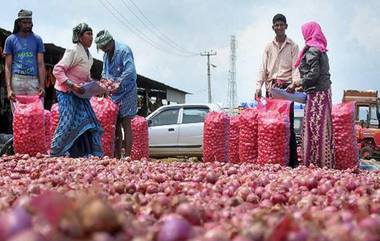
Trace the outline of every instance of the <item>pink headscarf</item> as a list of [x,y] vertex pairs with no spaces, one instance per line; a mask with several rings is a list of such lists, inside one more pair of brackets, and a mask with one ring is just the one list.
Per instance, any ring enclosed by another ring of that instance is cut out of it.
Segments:
[[318,48],[321,52],[326,52],[327,50],[327,41],[323,33],[319,24],[313,21],[303,24],[302,27],[302,33],[304,37],[305,41],[305,46],[302,51],[301,51],[297,60],[295,64],[295,68],[299,66],[305,51],[307,47],[314,47]]

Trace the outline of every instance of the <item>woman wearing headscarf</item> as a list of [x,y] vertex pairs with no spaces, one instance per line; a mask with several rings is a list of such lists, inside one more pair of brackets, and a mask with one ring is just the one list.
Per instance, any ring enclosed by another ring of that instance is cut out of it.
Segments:
[[291,84],[287,89],[289,92],[293,92],[296,87],[301,87],[307,94],[307,102],[305,106],[305,111],[304,115],[302,133],[303,149],[302,151],[304,164],[307,166],[312,163],[316,166],[334,168],[335,162],[334,145],[332,131],[332,119],[331,112],[332,108],[331,91],[331,83],[329,69],[329,62],[327,54],[327,41],[323,33],[319,24],[315,22],[308,22],[302,26],[302,32],[305,42],[305,46],[299,56],[295,64],[299,69],[301,78],[300,82]]
[[51,151],[51,156],[67,156],[74,157],[103,156],[100,139],[103,131],[98,122],[88,99],[80,98],[75,94],[84,94],[81,85],[90,81],[90,70],[93,63],[93,59],[88,49],[92,45],[93,37],[92,29],[86,23],[81,23],[73,29],[73,33],[72,42],[76,45],[71,49],[67,49],[64,54],[63,58],[54,66],[53,73],[56,78],[55,88],[56,90],[59,109],[59,123],[52,142]]

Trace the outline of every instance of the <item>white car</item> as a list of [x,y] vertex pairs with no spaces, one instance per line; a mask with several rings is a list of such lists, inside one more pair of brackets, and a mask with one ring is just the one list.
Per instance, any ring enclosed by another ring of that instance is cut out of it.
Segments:
[[162,106],[148,116],[147,118],[149,129],[149,144],[150,156],[155,157],[184,156],[201,156],[203,152],[203,132],[204,120],[207,113],[211,111],[224,111],[218,104],[178,104],[176,105]]

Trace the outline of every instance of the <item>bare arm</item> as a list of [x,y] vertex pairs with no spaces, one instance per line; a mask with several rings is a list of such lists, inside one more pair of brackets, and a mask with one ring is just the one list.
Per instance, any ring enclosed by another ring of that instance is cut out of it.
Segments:
[[7,89],[8,91],[11,90],[12,90],[11,80],[12,76],[12,70],[11,72],[12,67],[12,63],[13,59],[12,55],[8,54],[5,58],[5,77]]
[[37,56],[38,71],[40,84],[40,89],[43,90],[44,90],[45,85],[45,81],[46,75],[45,70],[44,57],[43,53],[38,53]]
[[261,63],[260,67],[256,84],[256,88],[255,97],[256,99],[261,97],[261,91],[263,83],[265,83],[267,80],[266,67],[267,69],[267,48],[266,48],[263,55],[262,59],[262,63]]
[[300,80],[300,75],[298,67],[295,67],[295,64],[299,54],[299,50],[298,45],[296,45],[293,47],[292,56],[292,82],[296,84],[299,84]]
[[12,66],[13,58],[11,54],[7,54],[5,58],[5,77],[7,89],[7,93],[8,97],[11,101],[15,101],[15,96],[13,92],[12,83]]

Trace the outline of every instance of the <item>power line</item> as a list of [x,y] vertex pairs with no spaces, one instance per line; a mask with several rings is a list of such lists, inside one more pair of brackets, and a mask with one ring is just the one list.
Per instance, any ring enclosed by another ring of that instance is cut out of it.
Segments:
[[139,21],[155,35],[158,39],[162,41],[169,46],[176,49],[178,51],[185,52],[188,54],[195,55],[193,56],[198,55],[197,53],[189,51],[181,47],[169,38],[163,33],[154,25],[152,21],[150,21],[138,6],[131,0],[129,0],[145,20],[145,21],[123,0],[121,0],[124,5]]
[[[152,47],[160,49],[159,47],[155,46],[153,42],[152,43],[149,39],[145,39],[144,36],[140,36],[139,32],[137,32],[132,28],[128,22],[126,23],[122,20],[121,20],[119,16],[115,15],[115,14],[110,8],[105,5],[103,1],[99,0],[98,0],[111,14],[113,16],[125,27],[129,29],[131,31],[137,36],[152,46]],[[113,8],[112,4],[108,4],[112,7]],[[108,0],[107,2],[109,3]]]
[[145,19],[149,22],[152,27],[160,34],[168,41],[172,43],[172,44],[176,46],[180,49],[186,52],[193,54],[198,55],[197,53],[189,51],[184,48],[183,48],[180,46],[174,41],[169,37],[158,29],[155,25],[143,12],[134,2],[133,0],[129,0],[135,7],[144,18]]
[[[102,5],[105,8],[110,12],[112,16],[116,18],[122,25],[131,31],[138,37],[149,44],[150,45],[154,48],[155,48],[166,53],[183,57],[193,57],[193,56],[182,54],[178,54],[180,53],[173,52],[158,44],[150,38],[146,34],[142,32],[131,24],[123,15],[120,11],[116,8],[107,0],[104,1],[108,3],[109,7],[102,1],[98,0]],[[116,12],[119,16],[118,16],[114,13]],[[110,9],[112,8],[113,10]]]

